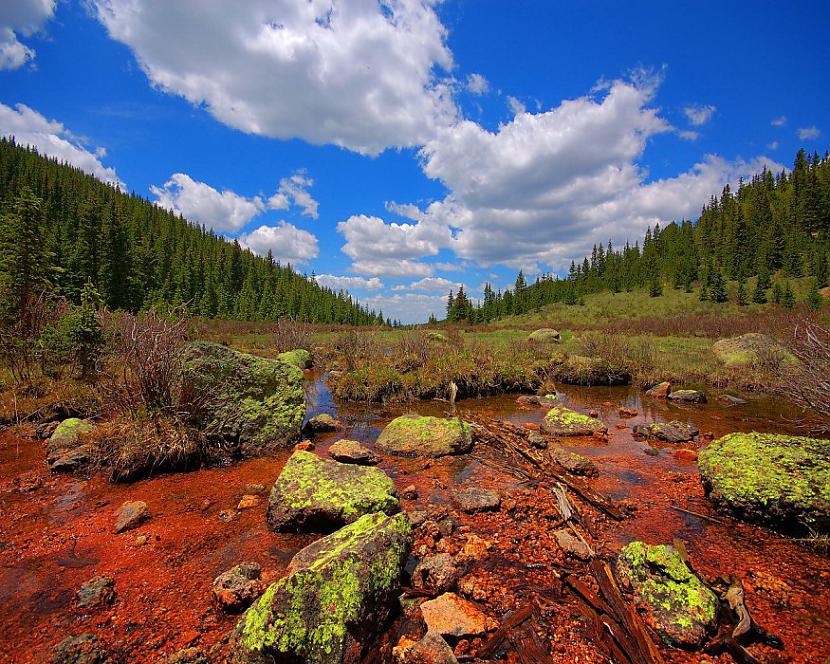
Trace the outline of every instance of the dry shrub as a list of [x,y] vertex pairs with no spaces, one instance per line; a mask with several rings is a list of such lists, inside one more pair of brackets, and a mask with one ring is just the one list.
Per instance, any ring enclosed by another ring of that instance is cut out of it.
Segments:
[[45,290],[27,296],[17,310],[0,325],[0,356],[9,370],[13,380],[19,384],[31,384],[42,373],[44,357],[40,342],[43,332],[52,321],[62,316],[64,307],[62,302],[51,300]]
[[273,326],[273,341],[276,352],[280,353],[298,349],[303,349],[310,350],[310,346],[312,327],[308,324],[286,318],[278,320]]
[[614,366],[626,370],[638,383],[646,383],[653,380],[658,367],[656,351],[653,343],[650,339],[625,337],[620,335],[611,335],[603,333],[586,333],[580,337],[579,344],[580,352],[587,357],[599,357]]
[[781,374],[781,383],[775,390],[789,400],[805,410],[807,414],[805,425],[812,429],[827,434],[830,430],[830,330],[812,321],[805,321],[796,325],[792,333],[785,343],[785,347],[794,359]]

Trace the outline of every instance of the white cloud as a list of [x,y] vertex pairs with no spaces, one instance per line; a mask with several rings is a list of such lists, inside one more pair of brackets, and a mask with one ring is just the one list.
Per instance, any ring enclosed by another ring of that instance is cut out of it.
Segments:
[[366,298],[361,298],[361,303],[371,309],[382,310],[385,317],[399,320],[405,323],[425,322],[430,314],[434,314],[439,318],[443,318],[446,313],[446,295],[433,295],[409,293],[399,294],[391,295],[382,295]]
[[712,105],[688,105],[683,110],[689,122],[694,126],[701,126],[707,123],[712,117],[716,111],[716,107]]
[[526,105],[514,96],[507,96],[507,102],[509,107],[512,113],[515,115],[521,114],[526,112]]
[[258,196],[247,198],[227,189],[220,191],[205,183],[193,180],[189,175],[182,173],[174,173],[163,187],[151,186],[150,190],[157,198],[156,203],[162,207],[170,209],[192,221],[221,232],[238,231],[255,217],[266,210],[266,203]]
[[0,5],[0,70],[7,70],[16,69],[35,58],[35,51],[19,41],[19,36],[28,37],[39,31],[48,20],[54,15],[55,7],[55,0],[4,0]]
[[804,140],[812,140],[817,139],[821,135],[821,131],[815,126],[811,126],[809,127],[799,128],[798,133],[799,139]]
[[779,117],[775,118],[771,121],[771,125],[773,126],[780,127],[785,125],[787,121],[787,119],[784,115]]
[[475,95],[483,95],[488,93],[490,89],[490,85],[487,79],[482,75],[478,73],[473,73],[468,76],[466,83],[466,87],[469,92]]
[[235,4],[230,12],[226,0],[202,0],[197,3],[144,0],[91,0],[111,37],[128,45],[151,82],[162,90],[180,95],[195,105],[203,105],[217,120],[245,132],[284,139],[298,137],[315,144],[334,144],[365,154],[377,154],[389,147],[419,146],[432,136],[436,127],[451,123],[457,115],[451,79],[439,75],[454,68],[452,55],[446,45],[447,32],[432,7],[437,0],[345,1],[248,0]]
[[460,282],[456,282],[440,277],[426,277],[406,285],[400,285],[393,287],[393,291],[401,291],[405,290],[422,291],[448,292],[451,289],[455,290],[464,285]]
[[342,276],[327,274],[316,275],[316,282],[321,286],[330,288],[336,291],[343,289],[347,290],[356,289],[362,289],[375,290],[385,288],[383,283],[378,277],[368,278],[352,276]]
[[779,142],[777,141],[773,141],[767,145],[767,148],[774,151],[778,149],[779,147]]
[[368,260],[357,260],[352,263],[351,268],[354,272],[370,275],[394,277],[405,277],[426,276],[433,273],[433,267],[429,264],[417,261],[393,259],[372,259]]
[[281,179],[277,192],[267,200],[270,209],[288,209],[291,203],[301,208],[303,214],[317,220],[319,216],[318,210],[319,204],[306,189],[314,185],[314,180],[306,176],[304,172],[300,171],[290,177]]
[[265,255],[270,249],[274,258],[282,263],[303,264],[316,257],[319,253],[317,240],[316,236],[289,223],[282,221],[276,226],[262,225],[250,232],[241,234],[238,238],[241,245],[260,255]]
[[685,140],[691,141],[695,141],[700,137],[700,133],[696,131],[690,130],[678,130],[678,135]]
[[40,153],[68,163],[109,183],[123,185],[113,168],[104,166],[99,159],[103,156],[100,149],[93,147],[91,152],[85,141],[71,132],[61,123],[55,120],[49,120],[36,111],[23,104],[18,104],[13,108],[0,103],[0,135],[7,137],[14,137],[18,144],[31,146],[37,149]]

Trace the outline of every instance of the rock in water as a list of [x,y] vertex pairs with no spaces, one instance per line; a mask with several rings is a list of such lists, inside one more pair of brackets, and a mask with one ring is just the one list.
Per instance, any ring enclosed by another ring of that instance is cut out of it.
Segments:
[[147,504],[142,501],[127,501],[116,511],[116,522],[113,530],[117,534],[136,528],[151,517]]
[[565,407],[554,407],[547,413],[542,423],[541,427],[544,432],[551,435],[568,436],[591,436],[595,433],[605,434],[608,430],[607,425],[600,420],[577,412]]
[[278,360],[271,360],[239,352],[215,343],[199,342],[188,345],[183,354],[183,378],[192,383],[197,391],[212,395],[205,408],[207,414],[200,423],[207,432],[238,445],[238,452],[244,456],[252,456],[289,447],[298,440],[305,413],[302,371],[291,364]]
[[229,612],[237,612],[246,608],[258,597],[262,594],[263,588],[261,581],[261,566],[255,562],[244,562],[220,574],[213,582],[212,592],[214,600],[225,610]]
[[657,384],[652,387],[646,391],[646,395],[655,398],[667,398],[671,390],[671,383],[666,381]]
[[634,434],[645,437],[670,443],[683,443],[696,439],[699,434],[699,429],[695,426],[691,424],[678,421],[672,421],[663,423],[656,423],[636,425],[633,430]]
[[710,498],[719,506],[744,519],[788,530],[830,532],[830,441],[802,437],[760,433],[732,433],[718,439],[699,452],[699,469],[704,486]]
[[343,424],[327,413],[321,413],[309,419],[304,428],[308,432],[312,434],[329,432],[338,430],[343,428]]
[[473,448],[472,431],[471,427],[460,419],[452,418],[445,419],[428,416],[405,415],[395,419],[385,427],[376,442],[377,448],[390,454],[404,456],[424,456],[437,457],[468,452]]
[[351,463],[359,465],[376,465],[380,460],[373,452],[357,441],[346,439],[341,439],[333,444],[329,449],[328,454],[335,460],[344,463]]
[[597,468],[593,461],[584,456],[565,449],[561,447],[556,446],[548,448],[549,453],[553,461],[564,468],[571,474],[585,476],[596,476],[598,472]]
[[527,341],[534,343],[559,343],[561,340],[561,335],[557,330],[550,328],[541,328],[533,332],[528,336]]
[[623,583],[629,584],[635,593],[638,604],[644,608],[646,620],[667,644],[676,647],[699,647],[716,624],[718,605],[718,599],[686,565],[674,547],[667,545],[651,546],[636,540],[622,549],[617,560],[617,568]]
[[625,368],[598,357],[589,357],[574,355],[570,355],[555,360],[552,366],[553,377],[558,382],[567,384],[592,386],[597,385],[628,385],[631,380],[631,373]]
[[309,351],[302,349],[296,349],[290,351],[284,352],[277,355],[277,359],[292,365],[302,370],[308,369],[312,367],[312,360]]
[[393,514],[399,510],[399,504],[392,481],[381,469],[340,463],[322,459],[313,453],[301,450],[294,453],[287,462],[271,491],[267,515],[269,526],[276,531],[312,531],[329,532],[354,521],[366,514],[374,512]]
[[231,646],[231,661],[238,663],[275,664],[285,662],[302,662],[310,664],[354,664],[365,656],[372,639],[390,616],[397,599],[400,576],[412,542],[411,528],[405,514],[389,515],[375,513],[366,515],[349,525],[303,549],[291,562],[288,575],[268,588],[242,617],[234,633]]
[[707,402],[707,399],[705,395],[702,391],[687,389],[683,389],[670,392],[668,395],[668,400],[683,403],[693,403],[698,404]]

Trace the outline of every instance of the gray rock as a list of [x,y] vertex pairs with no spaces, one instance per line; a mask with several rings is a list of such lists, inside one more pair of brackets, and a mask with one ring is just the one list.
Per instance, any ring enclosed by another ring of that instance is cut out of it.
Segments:
[[114,579],[104,576],[96,576],[82,585],[76,594],[77,606],[80,608],[92,608],[110,605],[115,601],[116,594],[114,588]]
[[699,429],[692,424],[678,421],[669,421],[671,422],[643,424],[637,425],[633,428],[633,434],[669,443],[685,443],[696,439],[699,434]]
[[97,637],[93,634],[86,634],[66,637],[56,645],[49,660],[50,664],[115,664],[118,660],[110,655],[100,644]]
[[569,530],[561,529],[554,532],[554,536],[560,548],[567,553],[581,560],[587,560],[591,558],[591,552],[588,546],[577,538]]
[[334,459],[342,463],[350,463],[360,465],[376,465],[381,460],[374,453],[358,441],[343,439],[334,443],[329,449],[328,453]]
[[595,476],[599,473],[596,466],[591,460],[584,456],[558,446],[549,448],[552,460],[572,474],[583,476]]
[[405,648],[395,648],[393,653],[395,657],[396,664],[457,664],[458,660],[446,641],[439,635],[428,631],[415,645]]
[[262,594],[263,588],[261,580],[261,566],[255,562],[244,562],[222,573],[214,580],[212,590],[213,598],[222,609],[228,612],[238,612],[248,607],[258,597]]
[[116,511],[116,522],[114,528],[116,534],[131,530],[139,526],[150,518],[150,513],[147,504],[142,501],[127,501]]
[[456,566],[452,557],[446,553],[442,553],[427,557],[419,562],[412,575],[413,588],[431,591],[438,594],[453,590],[463,571]]
[[699,404],[707,402],[706,396],[702,391],[686,389],[672,391],[668,396],[668,400],[683,403],[690,403]]
[[88,445],[82,445],[69,450],[59,450],[47,457],[47,462],[52,472],[74,472],[87,465],[90,459],[90,449]]
[[499,495],[496,491],[474,487],[463,489],[456,495],[455,499],[462,511],[469,513],[497,510],[501,503]]

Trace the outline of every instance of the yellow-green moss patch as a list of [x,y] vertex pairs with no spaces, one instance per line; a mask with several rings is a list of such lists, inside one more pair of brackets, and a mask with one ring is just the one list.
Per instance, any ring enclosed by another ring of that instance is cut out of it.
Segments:
[[428,416],[407,415],[395,419],[386,426],[377,440],[376,446],[379,450],[391,454],[405,456],[428,456],[435,457],[468,452],[473,448],[472,430],[469,424],[457,418],[440,418]]

